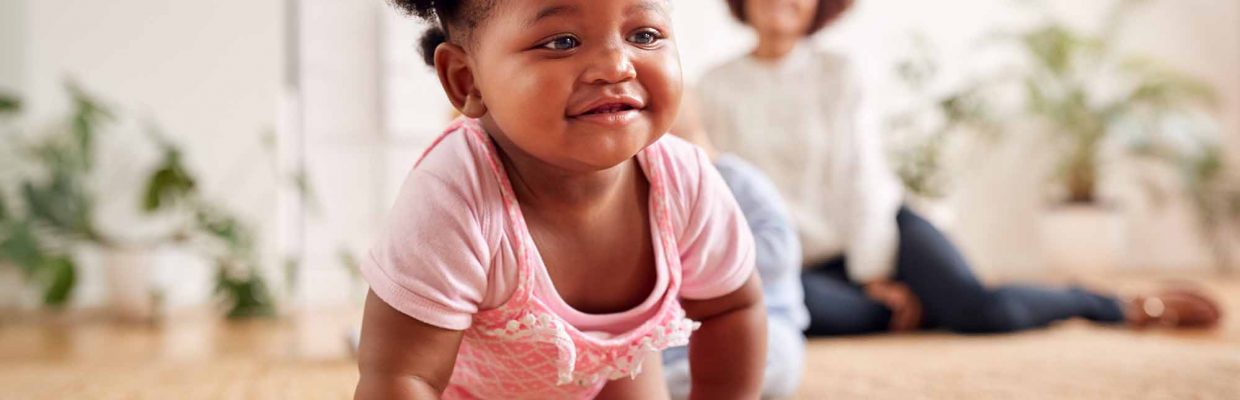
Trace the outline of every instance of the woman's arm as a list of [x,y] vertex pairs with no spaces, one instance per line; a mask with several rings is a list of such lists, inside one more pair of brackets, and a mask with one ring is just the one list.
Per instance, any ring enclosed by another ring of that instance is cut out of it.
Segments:
[[691,337],[689,347],[690,368],[692,376],[690,399],[755,399],[760,397],[765,364],[766,346],[766,314],[763,306],[760,281],[756,274],[751,274],[747,281],[738,289],[727,295],[707,300],[681,300],[688,318],[701,322],[701,326]]
[[355,394],[355,399],[438,399],[449,381],[462,337],[462,332],[435,327],[408,316],[393,308],[371,292],[366,299],[363,324],[359,349],[359,366],[360,378]]

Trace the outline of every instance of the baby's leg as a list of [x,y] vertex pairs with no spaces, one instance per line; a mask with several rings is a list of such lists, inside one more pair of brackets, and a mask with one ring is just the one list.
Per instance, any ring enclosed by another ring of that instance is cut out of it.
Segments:
[[654,352],[643,361],[643,371],[635,379],[623,378],[609,382],[598,395],[596,399],[602,400],[623,399],[645,400],[643,399],[664,400],[669,398],[662,370],[662,362],[660,353]]
[[763,399],[779,399],[792,398],[800,384],[804,368],[805,346],[805,339],[801,332],[792,323],[786,322],[781,318],[773,318],[768,320],[768,347],[766,365],[764,373]]

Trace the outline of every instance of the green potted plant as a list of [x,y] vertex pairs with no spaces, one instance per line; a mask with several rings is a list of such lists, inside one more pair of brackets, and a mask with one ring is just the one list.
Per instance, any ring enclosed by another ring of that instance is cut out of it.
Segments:
[[[1113,268],[1121,264],[1127,243],[1125,222],[1113,199],[1100,191],[1101,183],[1114,178],[1112,166],[1121,160],[1152,154],[1148,150],[1151,137],[1196,142],[1207,148],[1211,145],[1201,138],[1217,137],[1209,116],[1214,97],[1209,87],[1189,77],[1141,56],[1121,52],[1116,45],[1116,35],[1128,13],[1148,0],[1119,0],[1114,5],[1098,33],[1085,32],[1053,20],[1023,33],[1007,36],[1023,56],[1023,63],[1010,75],[1022,89],[1022,109],[1006,120],[1028,126],[1038,126],[1044,137],[1040,140],[1055,157],[1049,206],[1042,218],[1042,243],[1050,265],[1076,270],[1086,268]],[[1181,168],[1194,161],[1180,154],[1159,156],[1172,168]],[[1167,121],[1196,121],[1192,123],[1171,124]],[[1184,185],[1191,190],[1191,176]]]
[[[131,319],[152,319],[159,310],[163,293],[149,282],[156,252],[168,245],[186,246],[215,265],[217,292],[226,304],[228,317],[267,316],[275,314],[275,302],[262,276],[251,229],[231,213],[207,200],[184,163],[181,149],[151,128],[147,137],[156,144],[161,159],[143,181],[142,197],[131,202],[146,216],[166,216],[173,222],[160,233],[137,239],[111,234],[98,227],[97,218],[100,197],[117,195],[95,181],[98,136],[116,116],[102,103],[72,84],[68,86],[73,106],[69,120],[34,138],[21,137],[15,132],[6,132],[5,144],[27,163],[22,174],[0,175],[0,263],[17,267],[42,294],[43,304],[58,309],[69,302],[77,281],[79,261],[75,252],[82,247],[101,248],[108,277],[109,301],[117,314]],[[4,101],[10,114],[20,111],[19,100]]]
[[[44,304],[53,307],[61,307],[69,301],[77,280],[77,262],[74,252],[80,243],[106,243],[110,241],[94,224],[94,195],[86,182],[85,175],[94,166],[93,147],[96,123],[111,115],[71,86],[74,99],[72,116],[56,132],[32,143],[23,143],[17,129],[6,129],[5,144],[14,144],[15,152],[31,163],[24,168],[9,166],[13,169],[28,173],[24,176],[5,175],[13,180],[0,189],[0,241],[0,262],[17,267],[32,284],[38,287]],[[20,110],[20,102],[12,97],[4,103],[10,104],[9,114],[17,114]],[[5,123],[14,121],[17,116],[11,116]]]

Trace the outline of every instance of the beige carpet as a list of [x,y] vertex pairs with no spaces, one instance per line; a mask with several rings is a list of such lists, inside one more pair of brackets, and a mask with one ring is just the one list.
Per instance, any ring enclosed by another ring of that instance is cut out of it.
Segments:
[[[972,337],[933,333],[819,340],[811,342],[805,380],[798,397],[808,399],[968,399],[972,398],[1103,399],[1240,399],[1240,321],[1235,314],[1240,308],[1240,279],[1203,278],[1194,280],[1225,298],[1226,322],[1219,330],[1195,333],[1133,332],[1073,322],[1042,330],[1012,335]],[[180,317],[158,327],[125,325],[67,316],[0,322],[0,399],[349,399],[357,374],[341,334],[352,318],[347,312],[319,312],[283,320],[228,324],[205,317]],[[1161,279],[1147,276],[1091,282],[1095,287],[1144,288]]]
[[[933,333],[816,340],[810,343],[805,379],[800,398],[933,399],[1017,399],[1240,399],[1240,318],[1240,283],[1237,279],[1199,278],[1191,281],[1220,296],[1224,303],[1225,321],[1219,329],[1202,332],[1131,331],[1074,321],[1039,330],[1000,336],[967,336]],[[1159,286],[1168,280],[1147,274],[1137,277],[1113,278],[1106,281],[1082,279],[1093,286],[1133,290]]]

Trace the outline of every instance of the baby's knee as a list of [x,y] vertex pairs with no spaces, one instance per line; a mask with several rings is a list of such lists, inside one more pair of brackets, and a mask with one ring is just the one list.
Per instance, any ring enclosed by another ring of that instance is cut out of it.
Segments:
[[[795,372],[780,378],[768,380],[764,383],[762,398],[767,399],[782,399],[793,398],[800,384],[800,371]],[[789,376],[795,373],[795,376]]]
[[793,397],[799,387],[804,369],[805,347],[805,340],[801,333],[791,324],[782,324],[773,320],[768,325],[768,345],[766,369],[764,373],[763,398],[783,399]]

